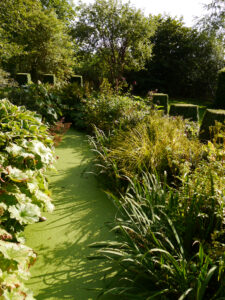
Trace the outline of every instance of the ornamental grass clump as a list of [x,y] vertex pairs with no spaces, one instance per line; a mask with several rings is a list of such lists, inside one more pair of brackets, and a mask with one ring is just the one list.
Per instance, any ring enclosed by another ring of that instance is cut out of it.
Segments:
[[51,212],[54,207],[51,201],[51,197],[46,176],[46,171],[53,167],[54,157],[53,141],[48,132],[48,127],[41,122],[41,117],[35,113],[27,110],[23,107],[18,107],[10,103],[7,99],[0,100],[0,204],[0,298],[7,299],[21,299],[22,294],[24,299],[33,299],[29,292],[24,286],[22,281],[28,278],[30,265],[34,262],[36,255],[31,249],[23,245],[23,231],[25,226],[39,221],[42,215],[43,210]]
[[173,181],[176,180],[176,177],[183,173],[188,166],[195,168],[198,163],[202,158],[202,146],[196,137],[189,138],[190,131],[181,118],[171,118],[167,116],[162,116],[157,112],[152,112],[150,116],[138,124],[133,128],[120,132],[112,139],[108,156],[110,160],[115,162],[121,174],[131,177],[143,172],[143,170],[151,172],[157,172],[161,177],[166,170],[169,180]]

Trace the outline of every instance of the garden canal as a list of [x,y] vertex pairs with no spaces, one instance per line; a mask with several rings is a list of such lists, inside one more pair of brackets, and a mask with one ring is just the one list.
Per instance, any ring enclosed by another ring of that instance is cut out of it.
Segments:
[[57,172],[53,172],[49,177],[51,191],[55,209],[52,214],[45,213],[47,221],[27,226],[25,232],[26,244],[32,248],[38,255],[36,263],[31,268],[31,278],[26,284],[34,293],[35,299],[68,299],[89,300],[96,299],[98,292],[94,289],[103,287],[105,283],[103,270],[108,266],[102,266],[101,260],[88,260],[87,256],[94,252],[87,246],[91,243],[99,241],[112,239],[113,235],[110,231],[107,223],[113,220],[115,215],[115,209],[110,201],[105,194],[100,188],[95,178],[92,174],[87,174],[90,169],[90,162],[92,155],[87,143],[85,135],[74,130],[70,129],[64,137],[62,142],[56,149],[56,154],[59,158],[56,163]]

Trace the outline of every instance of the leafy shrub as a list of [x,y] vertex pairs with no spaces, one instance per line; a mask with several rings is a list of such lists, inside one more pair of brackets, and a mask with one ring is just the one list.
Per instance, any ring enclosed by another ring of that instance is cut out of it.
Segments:
[[166,114],[168,113],[168,96],[167,94],[155,93],[153,95],[153,103],[160,107],[162,107]]
[[191,121],[198,121],[199,119],[198,107],[197,105],[187,104],[173,104],[175,105],[171,105],[170,108],[169,115],[172,116],[181,116],[186,119],[188,119]]
[[72,83],[68,83],[60,86],[56,86],[52,89],[52,93],[57,96],[60,100],[63,106],[63,113],[66,122],[71,122],[76,128],[80,129],[84,129],[85,127],[84,118],[85,114],[84,109],[83,99],[88,98],[90,95],[89,87],[88,84],[83,87],[79,86],[80,85],[76,82]]
[[216,93],[215,106],[218,108],[225,109],[225,67],[218,72],[217,87]]
[[[215,232],[220,232],[220,237],[225,236],[224,217],[224,206],[225,184],[225,165],[223,160],[220,159],[225,155],[224,148],[219,149],[213,144],[209,142],[205,149],[207,156],[198,165],[196,169],[185,173],[183,179],[183,183],[179,190],[180,208],[184,214],[182,218],[184,231],[186,251],[190,250],[193,243],[193,237],[204,242],[211,242],[211,235]],[[215,257],[216,252],[210,244],[209,245],[210,252],[214,252]],[[179,224],[181,224],[182,220],[178,220]]]
[[209,129],[211,128],[209,127],[215,126],[217,120],[217,122],[219,122],[224,123],[225,119],[225,110],[219,110],[211,109],[207,109],[203,117],[202,123],[200,127],[199,135],[199,139],[204,142],[205,141],[209,141],[207,140],[213,139],[213,131]]
[[18,107],[12,104],[8,100],[4,99],[0,101],[0,193],[1,197],[0,204],[0,298],[7,299],[11,298],[20,299],[33,299],[21,281],[28,278],[28,269],[35,259],[35,255],[31,249],[22,245],[23,241],[22,233],[25,226],[39,221],[42,210],[52,211],[54,207],[51,201],[50,194],[46,177],[46,172],[52,165],[54,161],[53,142],[48,133],[48,128],[41,121],[41,117],[34,113],[26,110],[25,107]]
[[26,85],[31,84],[32,80],[31,82],[31,75],[28,73],[17,73],[15,78],[19,85]]
[[52,93],[56,95],[60,100],[63,106],[63,111],[66,121],[72,122],[74,126],[80,129],[85,129],[91,132],[94,124],[103,130],[108,131],[112,128],[126,127],[129,124],[135,124],[145,116],[149,111],[149,109],[145,103],[139,99],[137,101],[133,96],[133,98],[116,94],[111,90],[105,81],[101,86],[101,91],[98,93],[93,91],[87,83],[82,87],[77,82],[66,84],[62,86],[53,88]]
[[25,87],[11,88],[8,93],[8,97],[10,101],[14,104],[19,106],[24,105],[28,110],[35,111],[42,116],[43,121],[50,124],[54,124],[54,122],[58,121],[62,114],[62,106],[60,97],[55,92],[49,85],[45,84],[32,84]]
[[112,95],[108,96],[104,94],[100,94],[89,98],[82,103],[84,103],[85,119],[86,127],[90,129],[95,125],[95,126],[104,131],[107,132],[115,128],[127,128],[128,126],[133,127],[139,122],[148,114],[150,110],[147,105],[143,102],[134,100],[127,96],[116,95]]
[[42,124],[39,117],[33,113],[28,111],[23,107],[17,107],[13,105],[7,100],[3,99],[0,103],[0,136],[1,184],[1,200],[8,206],[1,218],[2,223],[11,233],[15,233],[22,228],[25,224],[29,224],[38,221],[41,213],[40,209],[52,210],[53,207],[50,201],[49,192],[47,188],[47,182],[44,175],[47,170],[54,160],[52,149],[52,140],[49,136],[47,127]]

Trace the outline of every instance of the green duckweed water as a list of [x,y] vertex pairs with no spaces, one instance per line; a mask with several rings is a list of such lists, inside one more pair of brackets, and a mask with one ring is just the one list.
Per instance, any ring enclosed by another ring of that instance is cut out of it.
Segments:
[[110,201],[99,187],[95,177],[87,172],[90,168],[90,159],[92,154],[87,144],[85,135],[70,129],[57,149],[56,153],[59,158],[56,163],[57,173],[54,173],[49,176],[50,185],[55,211],[51,214],[46,213],[47,221],[27,226],[25,232],[26,244],[32,248],[38,255],[35,265],[31,267],[31,278],[26,284],[34,293],[35,299],[66,299],[87,300],[96,299],[98,293],[93,289],[104,287],[105,281],[103,269],[108,267],[102,265],[102,261],[96,260],[93,261],[87,260],[87,256],[91,254],[93,250],[88,247],[90,243],[98,241],[112,239],[113,235],[106,224],[114,219],[115,213],[115,209]]

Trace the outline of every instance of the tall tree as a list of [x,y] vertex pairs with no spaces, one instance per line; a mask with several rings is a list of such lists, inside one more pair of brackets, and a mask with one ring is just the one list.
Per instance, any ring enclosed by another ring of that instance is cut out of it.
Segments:
[[146,65],[146,71],[134,75],[137,77],[131,79],[136,80],[138,84],[136,90],[141,91],[145,91],[157,89],[163,92],[169,93],[170,96],[203,97],[211,97],[215,91],[216,74],[223,64],[224,60],[223,53],[221,49],[214,38],[209,36],[203,32],[199,32],[191,28],[185,27],[182,21],[168,17],[159,17],[159,25],[152,39],[152,43],[154,43],[153,54],[152,60],[148,61]]
[[100,71],[103,77],[107,77],[111,80],[113,84],[122,76],[125,70],[129,69],[133,69],[137,70],[143,68],[146,59],[151,56],[152,45],[150,39],[154,32],[156,25],[153,18],[146,18],[143,14],[141,10],[137,10],[128,3],[123,4],[121,0],[96,0],[94,4],[80,6],[77,20],[74,26],[73,35],[76,42],[79,46],[79,50],[78,55],[80,56],[82,68],[87,68],[87,63]]
[[[63,22],[59,20],[53,10],[48,11],[43,9],[39,1],[33,0],[6,0],[0,2],[0,21],[2,34],[0,40],[2,45],[0,51],[2,64],[6,69],[12,73],[19,72],[31,72],[35,81],[39,73],[46,72],[52,72],[60,77],[64,77],[71,72],[71,68],[73,64],[73,46],[67,33],[67,30]],[[7,49],[10,49],[10,55],[7,55]]]

